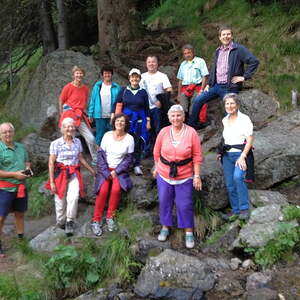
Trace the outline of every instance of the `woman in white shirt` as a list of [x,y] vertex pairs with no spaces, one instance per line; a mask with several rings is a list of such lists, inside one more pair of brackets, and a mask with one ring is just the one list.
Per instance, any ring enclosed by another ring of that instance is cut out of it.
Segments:
[[106,220],[109,232],[116,229],[114,218],[121,196],[121,189],[127,191],[133,186],[128,172],[133,161],[134,141],[133,137],[128,132],[130,128],[129,118],[124,114],[116,114],[112,120],[112,126],[113,130],[106,133],[105,134],[101,142],[101,146],[97,153],[97,174],[95,184],[96,201],[95,205],[93,218],[91,226],[93,232],[96,236],[100,236],[102,233],[102,228],[103,220],[102,220],[105,204],[108,197],[108,206]]
[[240,219],[244,219],[245,220],[249,218],[249,204],[248,189],[245,180],[247,166],[246,159],[252,147],[253,141],[253,125],[249,117],[239,111],[240,103],[237,94],[229,93],[224,96],[224,104],[227,115],[223,118],[222,122],[224,127],[223,134],[224,141],[223,166],[224,177],[227,190],[232,211],[228,214],[224,216],[227,219],[234,215],[238,215]]

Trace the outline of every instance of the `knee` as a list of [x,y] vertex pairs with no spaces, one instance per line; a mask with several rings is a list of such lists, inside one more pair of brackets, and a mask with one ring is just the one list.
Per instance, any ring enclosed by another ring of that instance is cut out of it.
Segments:
[[235,184],[240,184],[244,182],[244,174],[239,172],[240,173],[235,173],[233,177],[233,180]]

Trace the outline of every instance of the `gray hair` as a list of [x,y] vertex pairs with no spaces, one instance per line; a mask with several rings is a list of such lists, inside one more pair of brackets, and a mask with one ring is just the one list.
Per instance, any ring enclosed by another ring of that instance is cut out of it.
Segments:
[[182,106],[179,104],[174,104],[176,105],[172,105],[168,111],[168,116],[173,112],[182,112],[180,113],[184,114],[184,110]]
[[5,125],[9,126],[14,132],[15,130],[15,129],[12,123],[8,122],[3,122],[5,123],[1,123],[0,126],[0,132],[2,132],[2,127]]
[[186,50],[184,49],[188,49],[191,50],[194,54],[194,47],[190,44],[186,44],[182,47],[182,51]]
[[65,127],[69,124],[73,124],[74,126],[75,122],[74,119],[69,117],[65,118],[64,118],[61,124],[61,133],[64,134],[64,131]]
[[236,103],[239,107],[241,103],[239,98],[237,94],[235,93],[227,93],[223,98],[223,102],[225,105],[226,100],[230,99],[234,100],[235,104]]

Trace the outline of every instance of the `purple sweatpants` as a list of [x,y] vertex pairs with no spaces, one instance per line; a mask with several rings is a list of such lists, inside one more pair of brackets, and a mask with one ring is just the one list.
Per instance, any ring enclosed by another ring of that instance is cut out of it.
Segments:
[[157,178],[157,182],[159,202],[160,214],[160,223],[165,226],[172,226],[173,224],[172,212],[174,204],[174,199],[176,204],[177,220],[178,228],[194,228],[194,216],[192,195],[193,189],[193,183],[192,178],[181,184],[172,185],[162,179],[158,173]]

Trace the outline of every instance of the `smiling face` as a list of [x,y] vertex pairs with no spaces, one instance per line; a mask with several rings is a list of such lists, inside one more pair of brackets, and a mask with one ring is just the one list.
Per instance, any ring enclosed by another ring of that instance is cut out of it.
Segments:
[[183,52],[183,56],[185,60],[190,61],[194,58],[194,53],[192,49],[184,49]]
[[120,117],[116,119],[115,120],[115,124],[114,122],[115,129],[119,131],[123,131],[124,133],[125,129],[126,121],[125,122],[125,117],[121,116],[123,117]]
[[146,66],[149,73],[156,73],[158,69],[158,62],[156,57],[149,56],[146,61]]
[[82,71],[78,70],[74,72],[73,75],[73,80],[76,82],[81,82],[83,80],[84,74]]
[[221,40],[222,45],[227,46],[232,42],[233,38],[232,31],[229,29],[225,29],[221,31],[219,37],[220,42]]
[[110,84],[112,81],[112,72],[108,71],[103,71],[102,77],[105,84]]
[[129,80],[131,87],[136,88],[138,87],[141,79],[141,76],[135,73],[133,73],[133,74],[129,76]]
[[13,128],[7,124],[5,124],[5,123],[1,125],[0,129],[1,141],[7,145],[11,145],[13,143],[13,139],[15,134],[15,132]]
[[168,115],[169,120],[172,125],[177,128],[181,128],[183,124],[185,116],[183,111],[171,111],[173,112],[169,112]]
[[233,98],[229,98],[225,100],[224,104],[225,110],[227,113],[233,115],[231,114],[236,114],[239,108],[239,106]]
[[63,134],[64,138],[73,138],[75,135],[76,128],[74,122],[69,122],[63,125]]

